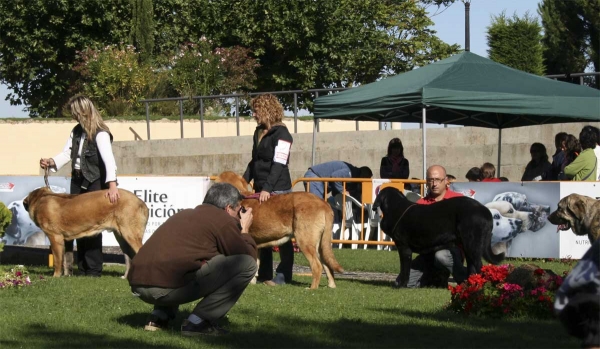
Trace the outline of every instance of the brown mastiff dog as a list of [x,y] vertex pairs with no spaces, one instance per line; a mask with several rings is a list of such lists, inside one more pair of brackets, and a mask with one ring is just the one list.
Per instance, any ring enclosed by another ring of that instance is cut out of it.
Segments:
[[600,201],[593,198],[577,194],[570,194],[559,201],[557,210],[551,213],[548,219],[552,224],[557,225],[559,230],[565,230],[572,229],[573,233],[580,236],[587,235],[591,244],[598,239],[600,235]]
[[[334,271],[343,273],[343,269],[336,260],[331,245],[333,225],[333,211],[327,203],[313,194],[305,192],[295,192],[286,194],[274,195],[267,201],[260,204],[258,199],[249,198],[242,201],[242,205],[246,208],[252,208],[253,222],[249,232],[259,248],[282,245],[294,236],[299,247],[309,262],[312,273],[311,289],[318,288],[323,268],[324,268],[328,279],[328,287],[335,288]],[[239,175],[230,171],[221,173],[214,182],[223,182],[232,184],[244,195],[248,197],[253,194],[248,190],[248,183]]]
[[72,268],[72,256],[63,259],[65,252],[65,241],[96,235],[105,230],[113,232],[125,256],[127,266],[125,276],[129,270],[129,259],[134,257],[142,245],[142,240],[149,214],[146,204],[131,192],[119,188],[120,199],[113,205],[105,196],[107,190],[96,191],[77,195],[53,193],[49,187],[42,187],[31,192],[23,201],[23,205],[36,225],[42,229],[49,239],[54,260],[54,277],[61,276],[64,261],[64,275],[70,275]]

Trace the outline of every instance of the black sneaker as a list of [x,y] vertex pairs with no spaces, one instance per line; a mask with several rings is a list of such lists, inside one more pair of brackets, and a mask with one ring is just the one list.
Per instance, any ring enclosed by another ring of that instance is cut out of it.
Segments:
[[165,320],[161,319],[155,315],[151,314],[147,323],[144,327],[144,330],[149,331],[157,331],[164,330],[168,328],[168,320]]
[[230,332],[218,326],[207,321],[204,321],[199,324],[194,324],[187,319],[182,323],[181,330],[181,334],[184,336],[199,336],[203,335],[210,336],[218,336],[225,335]]

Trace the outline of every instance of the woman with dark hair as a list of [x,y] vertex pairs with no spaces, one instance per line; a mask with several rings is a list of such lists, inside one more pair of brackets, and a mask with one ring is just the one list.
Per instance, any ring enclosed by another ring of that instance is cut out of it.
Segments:
[[560,132],[555,135],[555,144],[556,150],[553,156],[552,155],[551,173],[548,180],[559,180],[559,175],[565,167],[566,155],[564,151],[566,148],[566,142],[569,135],[565,132]]
[[581,146],[578,139],[573,134],[568,134],[564,143],[563,151],[564,155],[564,160],[562,164],[561,170],[558,176],[558,180],[571,180],[565,175],[564,169],[578,157],[581,150]]
[[548,180],[551,175],[552,166],[548,160],[548,156],[544,145],[540,143],[533,143],[530,148],[531,161],[528,163],[521,179],[521,181],[539,181]]
[[465,176],[468,181],[471,182],[480,182],[482,178],[481,169],[478,167],[473,167],[467,172]]
[[571,163],[564,168],[564,173],[567,178],[574,181],[596,181],[596,176],[597,160],[594,151],[597,141],[597,137],[596,132],[588,128],[583,128],[579,136],[579,141],[582,151]]
[[403,153],[404,149],[401,140],[398,138],[393,138],[388,144],[387,155],[381,159],[380,172],[380,178],[397,179],[409,179],[409,161],[405,158]]

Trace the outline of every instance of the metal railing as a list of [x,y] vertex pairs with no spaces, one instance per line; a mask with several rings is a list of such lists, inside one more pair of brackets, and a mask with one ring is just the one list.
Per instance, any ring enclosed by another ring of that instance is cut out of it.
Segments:
[[[282,95],[293,95],[293,102],[294,133],[297,133],[298,110],[298,95],[314,95],[314,99],[318,98],[320,93],[324,93],[344,91],[350,88],[323,88],[319,89],[297,90],[279,91],[257,92],[242,94],[213,95],[205,96],[179,97],[152,99],[143,99],[138,102],[144,103],[146,115],[147,131],[147,139],[151,140],[150,131],[150,103],[165,102],[179,102],[180,132],[180,137],[184,138],[183,118],[184,120],[183,105],[184,101],[198,100],[200,104],[199,109],[199,116],[201,132],[201,137],[205,137],[204,130],[204,101],[214,99],[235,99],[236,136],[240,136],[240,99],[249,99],[253,96],[265,94]],[[579,84],[583,85],[586,76],[592,76],[600,80],[600,72],[591,72],[589,73],[574,73],[546,75],[545,77],[552,79],[566,79],[579,77]],[[314,119],[316,132],[320,132],[319,125],[319,119]],[[356,131],[359,131],[359,122],[355,120],[356,126]]]
[[[364,236],[365,217],[364,212],[365,204],[373,204],[372,195],[372,179],[366,178],[299,178],[292,182],[292,188],[301,183],[307,183],[305,190],[309,191],[311,182],[324,182],[324,196],[323,200],[327,201],[328,182],[342,182],[343,192],[347,192],[346,187],[347,183],[361,183],[361,219],[360,224],[361,228],[359,240],[345,239],[332,239],[332,244],[353,245],[351,244],[368,245],[394,246],[393,241],[384,241],[383,236],[384,232],[379,228],[378,240],[366,240]],[[405,184],[416,184],[420,185],[420,195],[423,196],[426,182],[422,180],[396,179],[389,179],[389,182],[383,183],[381,187],[392,186],[397,188],[402,191]],[[345,231],[346,213],[346,196],[342,195],[342,203],[340,229],[340,237],[344,235]],[[216,176],[209,176],[210,180],[213,181],[218,177]],[[350,228],[349,237],[352,236],[351,226]],[[332,234],[334,233],[332,228]]]
[[[597,78],[595,79],[600,79],[600,72],[590,72],[586,73],[577,73],[557,74],[545,75],[545,77],[556,80],[559,79],[564,79],[579,78],[579,85],[584,85],[585,81],[585,79],[584,78],[588,76],[593,76]],[[597,81],[595,85],[598,85]]]
[[[370,206],[373,202],[372,194],[373,188],[373,184],[372,179],[368,178],[299,178],[292,182],[292,188],[301,182],[306,183],[305,190],[310,191],[310,182],[323,182],[324,186],[324,200],[327,201],[328,189],[329,182],[338,182],[342,183],[343,192],[347,192],[347,183],[361,183],[361,205],[360,209],[361,213],[360,220],[360,232],[358,240],[346,239],[333,239],[331,243],[336,244],[380,245],[394,246],[393,241],[385,241],[382,239],[384,232],[380,228],[377,240],[369,240],[365,239],[365,233],[364,229],[365,225],[365,209],[370,209]],[[420,195],[423,197],[425,181],[421,180],[397,179],[389,179],[389,182],[382,183],[381,189],[389,186],[396,187],[403,192],[405,184],[416,184],[420,185]],[[347,227],[345,226],[347,213],[346,195],[342,195],[340,230],[340,237],[344,236],[345,231]],[[350,227],[348,236],[352,237],[352,227]]]
[[[151,140],[150,131],[150,103],[165,102],[178,102],[179,106],[180,126],[180,130],[181,138],[184,138],[183,121],[184,116],[183,109],[183,103],[186,101],[195,100],[199,100],[199,115],[201,131],[201,137],[204,138],[204,101],[212,99],[235,99],[236,136],[240,136],[240,99],[249,99],[253,96],[265,94],[282,95],[292,95],[294,101],[293,105],[294,133],[297,133],[298,109],[298,95],[313,94],[315,99],[319,97],[320,92],[335,92],[345,90],[349,88],[332,88],[326,89],[321,89],[296,90],[282,91],[256,92],[241,94],[213,95],[207,96],[176,97],[153,99],[145,99],[138,101],[144,104],[146,113],[147,133],[147,139]],[[318,119],[315,119],[317,133],[319,129]],[[356,121],[356,130],[359,130],[358,121]]]

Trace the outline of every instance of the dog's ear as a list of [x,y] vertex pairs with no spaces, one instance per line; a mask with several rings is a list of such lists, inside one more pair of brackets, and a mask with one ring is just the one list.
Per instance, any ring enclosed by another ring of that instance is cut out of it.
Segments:
[[373,204],[372,205],[372,209],[373,211],[377,211],[377,210],[381,205],[381,194],[382,193],[378,194]]
[[29,196],[24,199],[23,200],[23,206],[26,211],[29,212]]
[[574,195],[569,195],[567,198],[567,209],[572,212],[575,217],[580,218],[584,217],[586,210],[586,206],[584,201],[579,199],[580,198]]

